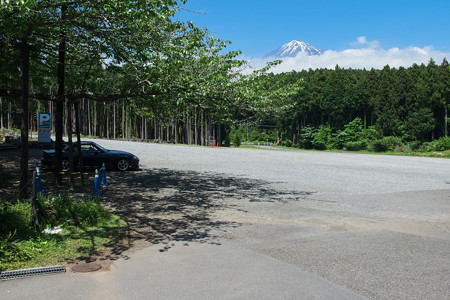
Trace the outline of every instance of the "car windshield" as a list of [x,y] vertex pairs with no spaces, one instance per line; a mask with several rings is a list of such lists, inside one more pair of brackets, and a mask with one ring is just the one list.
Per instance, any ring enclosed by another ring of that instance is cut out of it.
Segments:
[[95,145],[101,150],[105,152],[108,152],[108,150],[97,144]]

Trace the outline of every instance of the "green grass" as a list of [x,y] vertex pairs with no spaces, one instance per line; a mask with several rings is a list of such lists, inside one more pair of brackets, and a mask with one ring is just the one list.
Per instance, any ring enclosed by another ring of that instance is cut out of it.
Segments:
[[279,146],[272,145],[273,149],[262,148],[258,148],[256,144],[250,144],[248,145],[243,143],[240,147],[241,148],[254,149],[270,151],[277,151],[278,149],[306,151],[323,151],[327,152],[350,153],[368,154],[377,155],[387,155],[406,156],[427,157],[446,158],[450,158],[450,150],[440,151],[435,151],[421,152],[413,151],[409,153],[408,152],[396,151],[378,152],[366,150],[353,151],[340,149],[321,150],[309,149],[304,149],[295,147]]
[[[68,193],[46,197],[40,197],[40,201],[49,217],[44,224],[41,218],[42,230],[46,227],[60,226],[63,230],[60,234],[48,234],[36,231],[32,224],[31,204],[19,202],[0,211],[0,271],[13,270],[73,263],[77,260],[86,259],[99,255],[101,251],[119,245],[128,229],[125,222],[102,207],[96,197],[90,196],[78,201],[73,199]],[[67,224],[67,219],[75,219],[80,221],[79,226],[71,226]]]

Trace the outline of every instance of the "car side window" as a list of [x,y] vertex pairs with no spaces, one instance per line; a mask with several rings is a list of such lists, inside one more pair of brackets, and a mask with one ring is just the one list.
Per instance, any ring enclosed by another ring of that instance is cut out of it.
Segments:
[[97,152],[101,152],[101,151],[97,146],[93,145],[91,145],[91,151]]
[[90,152],[92,151],[91,146],[92,145],[81,145],[81,148],[82,152]]

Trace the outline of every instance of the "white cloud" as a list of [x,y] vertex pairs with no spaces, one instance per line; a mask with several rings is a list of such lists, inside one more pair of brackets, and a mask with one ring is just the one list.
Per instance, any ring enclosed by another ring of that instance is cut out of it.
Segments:
[[361,46],[366,46],[369,48],[373,48],[373,49],[381,47],[379,41],[376,40],[372,41],[368,41],[366,37],[365,36],[361,36],[359,37],[358,37],[356,42],[353,42],[350,44],[356,47]]
[[[351,45],[364,46],[359,48],[355,47],[341,51],[328,50],[319,56],[308,56],[302,52],[295,57],[291,58],[285,58],[281,64],[269,70],[275,73],[288,72],[294,70],[298,71],[312,69],[325,68],[334,69],[337,64],[342,68],[364,69],[381,69],[388,64],[391,68],[409,67],[415,63],[420,64],[422,63],[427,64],[431,58],[439,65],[444,58],[450,59],[450,52],[442,52],[429,47],[422,48],[413,46],[401,49],[397,48],[383,49],[380,45],[378,41],[369,41],[364,37],[358,37],[357,42]],[[256,69],[262,68],[271,59],[252,59],[249,64]],[[253,71],[249,68],[248,72]]]

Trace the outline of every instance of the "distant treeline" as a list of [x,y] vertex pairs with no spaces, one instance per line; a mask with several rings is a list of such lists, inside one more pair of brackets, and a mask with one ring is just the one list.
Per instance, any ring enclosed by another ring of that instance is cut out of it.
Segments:
[[[300,80],[303,89],[287,98],[277,109],[269,111],[259,117],[261,128],[273,126],[272,133],[276,131],[278,142],[290,145],[297,145],[304,148],[345,148],[345,144],[371,140],[379,140],[385,137],[395,137],[404,142],[427,142],[447,136],[448,130],[447,115],[450,102],[450,70],[448,62],[445,58],[439,66],[432,60],[426,65],[415,64],[408,68],[392,68],[387,66],[380,70],[365,70],[343,69],[338,66],[334,69],[320,69],[271,75],[274,80],[290,83]],[[365,148],[364,144],[356,147]]]

